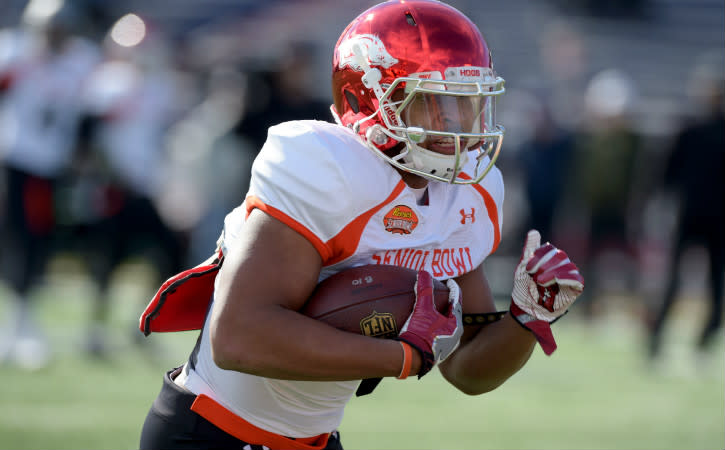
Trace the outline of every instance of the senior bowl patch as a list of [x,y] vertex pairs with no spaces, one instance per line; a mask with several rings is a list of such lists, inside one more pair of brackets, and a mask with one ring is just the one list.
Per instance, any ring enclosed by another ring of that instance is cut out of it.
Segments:
[[416,214],[410,207],[403,205],[396,205],[384,216],[383,220],[384,226],[386,231],[396,234],[410,234],[416,227],[418,223],[418,219]]

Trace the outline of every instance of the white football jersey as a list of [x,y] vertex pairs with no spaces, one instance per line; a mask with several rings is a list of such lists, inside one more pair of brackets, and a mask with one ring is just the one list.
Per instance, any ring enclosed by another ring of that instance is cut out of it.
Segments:
[[[501,173],[494,167],[479,185],[455,185],[439,182],[428,183],[428,204],[417,205],[415,192],[404,183],[396,170],[362,143],[354,133],[342,126],[318,121],[294,121],[270,128],[268,139],[254,163],[249,191],[243,204],[227,215],[222,236],[222,248],[225,254],[235,251],[235,246],[244,230],[245,219],[252,209],[259,208],[298,231],[317,247],[324,265],[319,281],[343,269],[366,264],[386,264],[426,270],[441,280],[459,276],[476,268],[499,245],[504,191]],[[305,437],[329,432],[337,428],[342,420],[344,407],[356,390],[360,381],[318,382],[270,379],[218,368],[212,360],[207,319],[193,370],[186,368],[182,383],[194,393],[208,395],[253,425],[284,436]]]

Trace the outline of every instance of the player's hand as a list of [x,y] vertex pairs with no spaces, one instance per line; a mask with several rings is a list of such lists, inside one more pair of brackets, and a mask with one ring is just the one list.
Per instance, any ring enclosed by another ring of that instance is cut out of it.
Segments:
[[419,271],[415,285],[416,301],[412,313],[402,328],[398,338],[414,347],[422,354],[422,364],[417,378],[422,377],[436,364],[446,359],[458,346],[463,330],[461,296],[460,290],[456,282],[450,279],[446,282],[449,289],[449,308],[445,315],[440,313],[436,310],[434,299],[433,276],[426,271]]
[[569,307],[583,291],[584,280],[575,264],[570,261],[566,253],[549,243],[540,245],[541,236],[537,230],[529,230],[521,259],[515,271],[510,312],[516,320],[535,335],[545,353],[549,355],[557,348],[549,325],[566,313]]

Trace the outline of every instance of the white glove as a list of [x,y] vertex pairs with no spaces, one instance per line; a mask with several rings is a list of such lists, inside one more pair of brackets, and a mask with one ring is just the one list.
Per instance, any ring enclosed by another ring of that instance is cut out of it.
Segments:
[[546,354],[550,354],[557,348],[549,326],[567,311],[569,307],[583,291],[584,280],[575,264],[570,261],[566,253],[549,243],[540,245],[541,236],[537,230],[530,230],[527,235],[520,263],[517,267],[514,276],[514,284],[512,293],[511,314],[521,325],[533,332]]

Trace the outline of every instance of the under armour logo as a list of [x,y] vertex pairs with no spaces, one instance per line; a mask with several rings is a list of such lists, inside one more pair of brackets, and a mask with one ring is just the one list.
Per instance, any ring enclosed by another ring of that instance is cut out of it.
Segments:
[[460,209],[460,213],[462,217],[460,222],[461,224],[465,224],[468,219],[470,219],[470,222],[473,223],[475,222],[475,208],[471,208],[471,212],[466,214],[465,209]]
[[539,298],[538,303],[545,308],[550,311],[554,311],[554,304],[557,296],[559,292],[559,288],[558,284],[554,284],[550,286],[544,286],[536,285],[539,292]]

